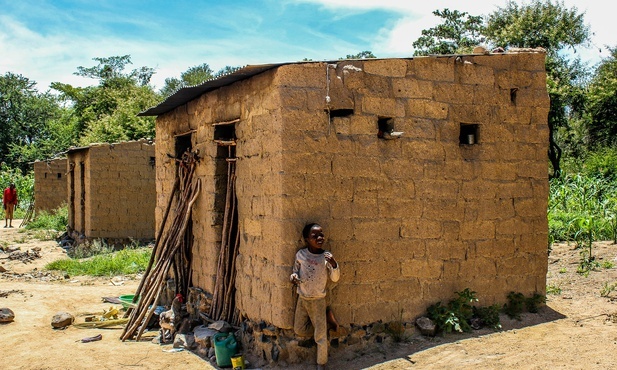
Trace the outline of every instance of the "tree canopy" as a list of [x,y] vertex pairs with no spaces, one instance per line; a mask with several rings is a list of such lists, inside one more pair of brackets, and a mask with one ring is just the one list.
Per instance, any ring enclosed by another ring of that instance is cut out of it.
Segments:
[[505,6],[486,16],[475,16],[464,12],[445,10],[432,12],[443,19],[443,23],[422,32],[422,36],[414,42],[415,55],[469,53],[474,46],[484,44],[490,48],[499,47],[506,49],[513,47],[530,48],[542,47],[547,53],[546,69],[547,73],[547,87],[550,98],[549,124],[550,138],[548,155],[553,168],[553,176],[559,176],[562,151],[553,134],[557,128],[567,126],[569,120],[580,117],[584,108],[584,77],[588,70],[578,59],[570,60],[564,56],[563,50],[588,45],[590,34],[589,26],[584,23],[584,13],[579,13],[576,7],[569,9],[561,2],[553,2],[549,0],[534,0],[527,4],[520,5],[512,1],[508,1]]
[[435,27],[426,30],[422,30],[422,36],[412,44],[415,49],[414,55],[419,56],[433,54],[449,54],[470,52],[475,46],[483,43],[485,38],[482,34],[484,28],[481,16],[473,16],[466,12],[452,11],[447,9],[433,11],[433,14],[443,19],[443,22]]
[[160,101],[160,97],[153,90],[149,83],[154,71],[148,67],[143,67],[127,72],[123,71],[131,61],[129,55],[104,58],[92,58],[99,64],[92,67],[77,67],[76,75],[87,77],[100,80],[98,86],[74,87],[68,84],[53,82],[50,87],[60,92],[61,98],[70,103],[78,132],[79,144],[84,145],[96,142],[114,142],[138,139],[155,136],[154,117],[138,117],[137,114]]

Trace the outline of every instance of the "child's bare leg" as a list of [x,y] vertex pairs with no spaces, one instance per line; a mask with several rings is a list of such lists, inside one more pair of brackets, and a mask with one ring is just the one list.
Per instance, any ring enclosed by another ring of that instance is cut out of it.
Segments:
[[328,325],[328,329],[331,330],[337,331],[339,327],[339,325],[337,321],[331,308],[328,306],[326,309],[326,316]]

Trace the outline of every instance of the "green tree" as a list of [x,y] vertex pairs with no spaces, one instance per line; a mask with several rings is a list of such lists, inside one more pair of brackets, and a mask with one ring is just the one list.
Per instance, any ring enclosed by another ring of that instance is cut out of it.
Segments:
[[98,86],[77,87],[57,82],[52,83],[51,87],[61,93],[61,97],[71,103],[79,137],[79,143],[85,145],[95,142],[114,142],[139,139],[146,137],[154,137],[154,117],[137,117],[138,113],[156,104],[160,99],[149,84],[150,79],[154,72],[150,67],[143,67],[127,72],[123,70],[131,63],[129,55],[104,58],[92,58],[99,64],[92,67],[78,67],[76,75],[87,77],[99,80]]
[[172,77],[165,79],[165,84],[159,91],[162,96],[166,97],[174,93],[181,88],[199,85],[209,80],[217,78],[234,72],[240,69],[241,67],[226,66],[217,72],[215,73],[206,62],[200,65],[191,67],[181,73],[180,78]]
[[203,64],[191,67],[181,73],[180,78],[171,77],[165,79],[165,85],[161,88],[160,93],[165,97],[174,93],[179,89],[185,87],[198,85],[204,82],[215,78],[214,72],[207,63],[203,63]]
[[466,53],[471,52],[474,47],[484,42],[483,29],[483,22],[481,16],[473,16],[466,12],[460,12],[456,10],[443,9],[433,11],[433,14],[443,19],[443,23],[427,30],[422,30],[422,36],[412,44],[415,49],[414,55],[419,56],[434,54],[443,54]]
[[[61,136],[65,133],[62,118],[64,112],[53,95],[46,93],[39,93],[35,87],[36,83],[21,75],[8,72],[0,78],[0,124],[2,128],[0,132],[0,161],[11,167],[18,167],[23,171],[27,171],[29,167],[28,162],[37,159],[43,159],[53,152],[62,151],[62,147],[57,150],[52,146],[45,151],[40,151],[44,141],[62,141]],[[25,148],[30,154],[25,155]]]
[[376,56],[370,51],[363,51],[353,55],[347,55],[343,58],[339,58],[339,60],[348,59],[367,59],[376,58]]
[[589,141],[590,146],[595,147],[613,146],[617,145],[617,47],[609,47],[610,56],[602,60],[596,69],[588,89],[587,121],[586,125],[588,129]]
[[559,177],[561,172],[560,161],[562,151],[555,139],[555,129],[568,125],[568,118],[583,114],[580,110],[584,106],[581,101],[583,94],[583,86],[580,82],[581,78],[586,72],[585,67],[579,62],[571,62],[560,54],[567,48],[574,48],[589,44],[590,29],[584,22],[584,13],[579,13],[576,7],[570,9],[566,8],[563,2],[547,0],[535,0],[528,4],[520,5],[512,1],[508,1],[505,6],[488,15],[484,32],[489,43],[505,48],[515,47],[526,48],[544,48],[547,54],[547,87],[551,102],[548,121],[549,125],[549,150],[548,154],[553,168],[553,177]]

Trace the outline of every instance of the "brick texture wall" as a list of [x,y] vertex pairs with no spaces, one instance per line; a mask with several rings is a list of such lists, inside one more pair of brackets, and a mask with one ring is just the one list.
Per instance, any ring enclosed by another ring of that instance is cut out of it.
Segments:
[[[237,118],[237,193],[241,241],[237,272],[237,305],[245,316],[284,328],[292,327],[293,310],[292,288],[288,280],[295,252],[303,245],[300,232],[307,221],[323,224],[330,248],[341,265],[342,277],[330,293],[330,302],[341,324],[366,324],[380,320],[411,319],[424,312],[430,304],[454,298],[454,292],[469,288],[476,291],[482,305],[505,302],[509,291],[544,294],[547,265],[547,224],[548,170],[547,157],[549,104],[543,53],[523,53],[373,60],[341,61],[334,64],[322,63],[289,64],[212,92],[157,118],[157,220],[159,224],[174,177],[174,165],[165,155],[173,151],[176,135],[192,130],[191,143],[204,157],[197,170],[204,186],[194,213],[194,285],[212,292],[220,235],[217,208],[217,145],[213,143],[214,123]],[[398,140],[378,139],[379,122],[387,122],[404,133]],[[473,135],[473,145],[467,141],[467,134]]]
[[153,239],[155,226],[154,210],[156,201],[155,170],[155,145],[143,140],[111,144],[98,144],[78,150],[69,151],[68,158],[72,171],[69,175],[69,199],[73,199],[69,207],[69,221],[74,229],[84,234],[89,238],[138,239]]
[[67,203],[67,158],[44,161],[36,161],[34,164],[34,184],[35,212],[45,211],[50,212],[58,208]]

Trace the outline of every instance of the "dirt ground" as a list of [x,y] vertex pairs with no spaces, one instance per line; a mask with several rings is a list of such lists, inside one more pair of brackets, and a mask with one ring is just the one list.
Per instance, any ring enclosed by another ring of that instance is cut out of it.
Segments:
[[[373,350],[334,351],[329,363],[329,369],[456,369],[460,368],[507,369],[617,369],[617,290],[602,298],[600,293],[605,286],[617,283],[617,246],[609,242],[597,242],[593,253],[600,262],[610,261],[616,266],[591,272],[588,277],[575,273],[580,257],[574,245],[556,244],[549,258],[548,286],[561,290],[560,294],[549,294],[547,303],[537,314],[525,313],[520,321],[501,316],[502,330],[483,329],[472,333],[447,335],[430,338],[414,335],[406,343],[387,343]],[[3,347],[0,365],[1,369],[153,369],[184,368],[216,369],[211,363],[188,351],[166,353],[171,347],[154,344],[148,339],[139,342],[119,340],[122,329],[87,329],[71,326],[61,331],[51,327],[51,319],[56,312],[65,311],[74,315],[79,323],[88,314],[100,315],[113,304],[103,302],[102,297],[135,293],[140,276],[99,278],[57,275],[44,270],[45,263],[67,256],[54,241],[40,241],[18,227],[11,229],[0,228],[0,248],[23,252],[40,250],[32,261],[10,260],[7,253],[0,251],[0,272],[0,291],[0,307],[7,307],[15,312],[15,322],[0,325],[0,339]],[[82,344],[81,339],[102,334],[103,340]],[[312,369],[315,365],[293,365],[286,369]],[[15,220],[14,225],[19,225],[20,220]]]

